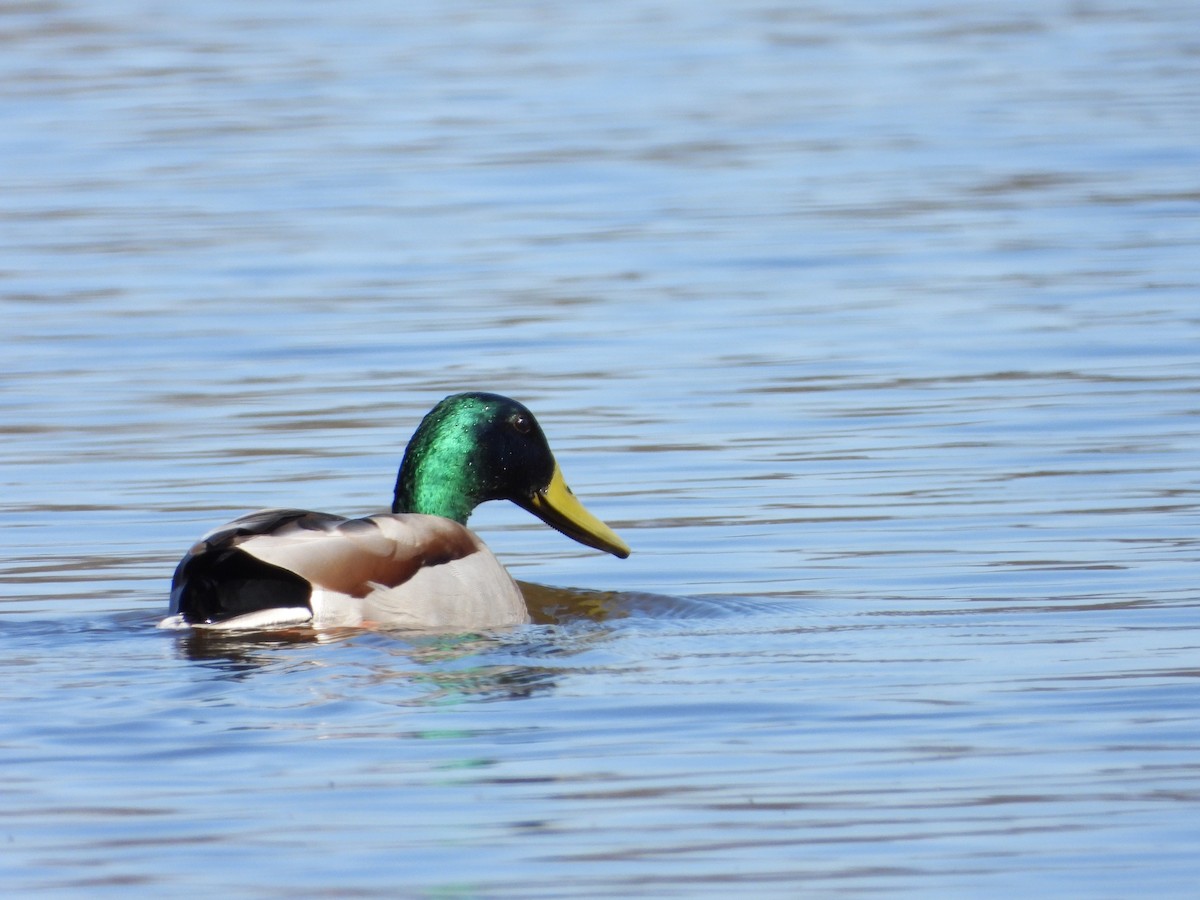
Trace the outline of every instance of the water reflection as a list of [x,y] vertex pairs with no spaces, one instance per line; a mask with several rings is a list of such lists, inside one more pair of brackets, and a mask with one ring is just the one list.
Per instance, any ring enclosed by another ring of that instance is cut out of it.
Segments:
[[[361,629],[326,631],[294,629],[270,634],[215,633],[198,630],[177,638],[180,654],[189,661],[215,668],[222,676],[241,680],[297,663],[297,656],[289,651],[310,646],[313,653],[300,658],[303,664],[339,672],[342,680],[350,682],[344,694],[351,697],[358,692],[376,692],[390,682],[403,690],[395,702],[404,705],[441,704],[466,699],[523,699],[553,687],[553,672],[541,667],[487,663],[462,665],[464,661],[487,658],[487,653],[502,646],[497,638],[478,635],[447,635],[425,636],[399,632],[365,632]],[[343,644],[346,651],[331,657],[323,654],[320,648]]]
[[670,619],[720,616],[758,604],[732,599],[674,596],[641,591],[602,591],[549,586],[527,582],[519,582],[534,623],[567,625],[583,621],[599,623],[637,617],[652,619]]

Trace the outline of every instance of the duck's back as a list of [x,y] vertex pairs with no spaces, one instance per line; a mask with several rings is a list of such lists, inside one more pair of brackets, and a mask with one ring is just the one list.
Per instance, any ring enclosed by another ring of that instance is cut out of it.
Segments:
[[451,519],[417,514],[383,515],[352,519],[300,510],[266,510],[244,516],[204,537],[179,564],[173,581],[171,612],[184,622],[221,628],[269,628],[287,624],[340,625],[374,625],[420,629],[459,630],[505,626],[529,621],[521,591],[494,555],[471,531]]

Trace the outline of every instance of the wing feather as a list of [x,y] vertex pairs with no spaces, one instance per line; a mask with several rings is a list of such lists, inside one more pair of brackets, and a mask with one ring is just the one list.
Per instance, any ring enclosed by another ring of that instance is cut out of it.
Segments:
[[314,530],[309,522],[288,523],[285,527],[244,540],[240,548],[258,559],[300,575],[315,586],[360,598],[370,593],[373,585],[396,587],[411,579],[424,567],[441,565],[459,560],[486,549],[471,532],[451,520],[418,514],[399,514],[329,522],[323,530]]

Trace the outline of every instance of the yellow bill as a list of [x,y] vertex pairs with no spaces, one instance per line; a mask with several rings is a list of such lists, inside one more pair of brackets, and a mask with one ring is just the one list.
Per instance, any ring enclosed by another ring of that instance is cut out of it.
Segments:
[[611,553],[619,558],[627,558],[631,552],[629,547],[603,522],[590,513],[575,496],[566,483],[559,468],[556,464],[549,486],[532,495],[528,502],[519,504],[556,530],[584,545]]

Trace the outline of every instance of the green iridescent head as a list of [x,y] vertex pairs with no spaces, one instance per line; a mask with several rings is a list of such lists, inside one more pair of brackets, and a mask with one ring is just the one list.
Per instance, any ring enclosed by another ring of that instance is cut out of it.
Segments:
[[489,500],[508,499],[580,543],[625,558],[631,550],[614,532],[582,506],[565,483],[540,425],[524,405],[501,395],[479,392],[449,395],[424,417],[408,446],[397,479],[392,511],[431,514],[465,523],[476,506]]

